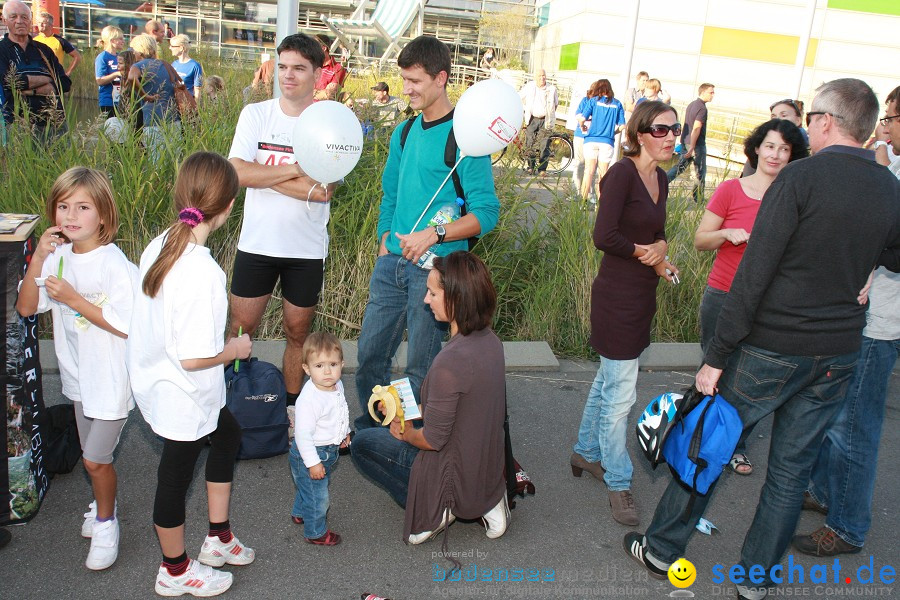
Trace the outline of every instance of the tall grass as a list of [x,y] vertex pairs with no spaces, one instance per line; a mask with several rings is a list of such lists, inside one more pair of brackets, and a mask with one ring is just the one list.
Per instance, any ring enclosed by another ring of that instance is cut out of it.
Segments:
[[[571,199],[567,178],[543,180],[525,178],[513,165],[495,169],[495,184],[502,207],[497,227],[475,247],[492,271],[499,298],[495,328],[505,340],[546,340],[557,354],[571,356],[588,356],[590,290],[601,256],[591,241],[595,215]],[[18,127],[11,128],[9,144],[0,150],[0,175],[6,183],[1,210],[43,213],[43,201],[55,178],[69,166],[84,165],[104,170],[112,180],[121,216],[118,244],[135,263],[149,240],[159,234],[172,220],[171,193],[179,161],[194,151],[207,150],[227,155],[243,100],[241,91],[253,75],[248,69],[239,69],[214,56],[198,53],[206,73],[225,77],[227,94],[213,106],[202,104],[198,122],[185,126],[181,137],[172,132],[159,160],[154,162],[134,136],[117,144],[101,133],[100,120],[68,124],[71,132],[45,148],[37,144]],[[326,262],[325,286],[315,326],[349,340],[358,336],[376,252],[375,232],[381,195],[380,175],[388,152],[386,136],[367,141],[360,162],[334,196],[330,225],[330,254]],[[667,230],[671,256],[682,271],[682,283],[677,287],[661,281],[658,291],[658,309],[653,336],[656,341],[696,341],[698,337],[698,308],[713,255],[694,251],[691,241],[703,209],[690,199],[689,190],[674,188],[669,198]],[[209,247],[226,272],[230,272],[240,228],[242,201],[240,197],[230,221],[210,238]],[[276,290],[256,337],[263,339],[283,338],[280,291]],[[356,97],[367,96],[377,76],[369,75],[350,80],[348,87]],[[79,87],[95,97],[92,75],[79,67],[76,78]],[[397,95],[400,91],[398,77],[382,74],[377,80],[387,80]],[[453,90],[451,96],[458,97],[460,90]]]

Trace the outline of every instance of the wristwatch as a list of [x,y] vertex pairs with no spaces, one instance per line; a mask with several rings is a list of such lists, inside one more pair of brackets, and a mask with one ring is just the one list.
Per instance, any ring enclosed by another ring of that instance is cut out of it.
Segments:
[[442,244],[444,241],[446,235],[446,231],[443,225],[435,225],[434,229],[437,236],[437,244]]

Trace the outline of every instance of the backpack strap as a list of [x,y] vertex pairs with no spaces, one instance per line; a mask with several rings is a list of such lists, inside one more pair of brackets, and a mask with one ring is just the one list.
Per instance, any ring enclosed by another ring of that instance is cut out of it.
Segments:
[[695,470],[691,487],[691,496],[689,501],[681,518],[682,523],[687,524],[690,518],[694,506],[697,493],[697,483],[699,476],[708,466],[708,462],[699,455],[701,447],[706,416],[710,408],[716,400],[713,395],[704,407],[699,417],[692,434],[688,451],[688,459],[697,465]]
[[[456,164],[456,155],[458,148],[452,125],[445,145],[444,160],[446,166],[451,169],[451,178],[453,183],[456,196],[464,201],[460,208],[460,217],[467,215],[467,207],[465,194],[458,171],[459,170],[453,168]],[[401,153],[404,148],[411,129],[415,121],[419,115],[408,118],[403,124],[400,136],[400,143]],[[477,242],[479,237],[473,237],[467,238],[470,252]]]

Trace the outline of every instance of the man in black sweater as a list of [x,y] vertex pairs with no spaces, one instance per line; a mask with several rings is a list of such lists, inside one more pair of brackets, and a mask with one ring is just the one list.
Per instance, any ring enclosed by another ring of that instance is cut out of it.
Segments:
[[[874,153],[860,148],[874,128],[880,106],[870,87],[857,79],[839,79],[820,86],[807,117],[812,157],[788,165],[765,193],[752,236],[720,316],[715,333],[696,378],[696,388],[704,394],[720,393],[737,409],[746,428],[774,411],[769,467],[754,519],[743,544],[740,564],[746,573],[759,564],[766,574],[736,582],[738,598],[765,598],[767,586],[775,585],[770,573],[789,545],[801,512],[802,498],[825,429],[843,399],[859,352],[866,308],[859,297],[873,268],[880,265],[900,272],[900,185],[887,169],[874,161]],[[645,535],[633,532],[625,536],[625,550],[654,576],[664,578],[671,562],[684,555],[688,541],[712,494],[696,498],[688,521],[681,520],[691,494],[672,480]]]

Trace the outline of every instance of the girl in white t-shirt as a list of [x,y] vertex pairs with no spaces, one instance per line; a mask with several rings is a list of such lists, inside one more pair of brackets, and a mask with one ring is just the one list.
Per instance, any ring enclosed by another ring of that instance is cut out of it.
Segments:
[[51,189],[46,205],[48,218],[55,224],[45,231],[38,242],[21,286],[16,308],[22,316],[29,317],[38,312],[52,311],[55,346],[64,396],[73,401],[85,469],[91,479],[94,497],[81,528],[82,535],[92,539],[86,565],[89,569],[101,570],[112,566],[118,555],[119,524],[116,514],[117,475],[113,466],[113,454],[130,410],[134,406],[125,363],[125,339],[128,335],[137,281],[137,269],[112,242],[118,230],[119,218],[109,180],[101,172],[83,167],[73,167],[58,177]]
[[[212,568],[226,565],[246,565],[254,561],[255,553],[232,534],[229,521],[229,508],[235,461],[241,438],[240,428],[225,404],[224,364],[250,356],[252,344],[248,335],[224,341],[228,305],[225,274],[205,246],[208,235],[226,223],[239,188],[237,173],[226,159],[214,153],[198,152],[187,158],[180,169],[174,188],[174,203],[179,216],[170,228],[151,242],[140,257],[142,292],[137,295],[131,332],[126,348],[126,359],[137,405],[155,433],[165,439],[159,466],[153,517],[163,557],[155,582],[155,593],[165,596],[178,596],[187,593],[197,596],[216,596],[232,585],[232,574]],[[209,518],[209,530],[196,561],[188,559],[184,544],[185,500],[196,462],[208,439],[211,445],[205,468]]]

